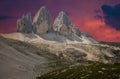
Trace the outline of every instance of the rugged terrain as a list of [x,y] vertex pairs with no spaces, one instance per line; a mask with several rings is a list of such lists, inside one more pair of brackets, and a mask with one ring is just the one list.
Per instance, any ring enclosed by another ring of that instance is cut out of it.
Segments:
[[[79,41],[73,41],[69,40],[66,38],[62,36],[53,34],[44,34],[44,35],[43,39],[41,35],[41,37],[35,34],[31,34],[17,33],[13,33],[11,34],[4,34],[3,36],[7,38],[10,38],[16,40],[22,41],[30,44],[38,48],[42,48],[45,49],[49,51],[49,53],[53,54],[59,57],[63,57],[64,59],[76,62],[77,61],[85,60],[92,61],[96,61],[106,63],[112,63],[114,59],[118,58],[119,55],[116,56],[116,53],[112,51],[119,51],[120,49],[119,47],[109,45],[105,44],[99,44],[101,43],[96,44],[92,43],[94,44],[89,44],[89,41],[88,44],[84,43],[80,43]],[[53,40],[55,39],[56,41]],[[50,35],[50,39],[49,37]],[[45,37],[47,38],[44,38]]]
[[[106,69],[108,68],[106,67],[112,66],[111,68],[114,68],[114,63],[119,63],[120,53],[120,47],[118,46],[109,45],[105,44],[76,44],[78,43],[73,44],[55,43],[53,42],[51,46],[51,42],[40,42],[40,40],[36,42],[36,39],[34,42],[30,43],[31,41],[29,42],[19,41],[11,39],[7,39],[2,37],[0,37],[0,79],[33,79],[49,72],[51,72],[51,79],[54,79],[54,75],[53,76],[51,71],[65,68],[66,70],[66,67],[71,67],[74,69],[77,65],[79,70],[79,65],[85,66],[88,65],[87,67],[89,68],[90,63],[91,65],[96,62],[101,63],[102,66],[102,63],[109,64],[110,65],[105,65]],[[119,71],[119,66],[117,66],[115,73]],[[57,78],[55,76],[55,79],[60,79],[58,78],[59,76],[59,74],[57,77]],[[94,70],[93,66],[91,72],[92,71]],[[43,78],[45,77],[41,78],[39,79],[45,79]],[[47,79],[47,76],[44,78]],[[60,78],[63,76],[61,74],[61,76]],[[98,65],[99,66],[98,64],[96,67],[96,69]],[[65,78],[66,77],[62,78],[65,79]],[[76,73],[79,71],[75,72]],[[103,65],[104,68],[104,64]],[[100,71],[99,69],[98,71]],[[85,72],[87,72],[86,70]],[[95,72],[97,72],[96,70]],[[110,72],[112,72],[111,70]],[[66,71],[65,73],[67,73]],[[79,77],[77,78],[79,79]],[[112,65],[113,63],[113,66]],[[81,66],[80,67],[81,69]]]
[[[61,11],[58,15],[54,22],[53,26],[52,27],[51,15],[49,11],[44,7],[42,7],[35,16],[32,22],[32,18],[30,14],[25,15],[20,19],[17,22],[17,31],[13,33],[7,34],[0,34],[0,79],[35,79],[49,72],[51,72],[55,70],[61,69],[65,69],[72,66],[72,71],[74,71],[74,67],[78,66],[77,68],[79,71],[79,65],[81,70],[81,66],[88,66],[84,68],[88,68],[90,64],[91,71],[92,71],[94,63],[99,63],[103,64],[100,66],[110,66],[105,64],[110,64],[119,63],[120,57],[120,46],[108,43],[100,42],[94,39],[93,37],[86,33],[81,32],[71,21],[70,19],[65,12]],[[55,74],[56,75],[57,70],[55,73],[50,75],[48,73],[46,78],[44,75],[41,79],[43,78],[48,79],[49,76],[53,76],[49,78],[53,79]],[[59,73],[54,79],[59,79],[59,78],[55,78],[59,77]],[[70,71],[69,70],[69,68],[67,72],[65,70],[65,74]],[[119,71],[119,68],[116,68],[117,72]],[[66,77],[72,74],[68,74]],[[61,78],[65,79],[66,78],[60,77]],[[95,66],[98,67],[98,66],[99,65]]]

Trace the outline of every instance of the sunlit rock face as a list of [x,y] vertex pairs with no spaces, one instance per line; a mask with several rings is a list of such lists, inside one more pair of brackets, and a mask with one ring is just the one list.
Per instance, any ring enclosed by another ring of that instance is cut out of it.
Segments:
[[[54,23],[53,27],[54,25],[54,31],[56,31],[63,35],[69,35],[73,33],[74,33],[78,35],[79,35],[80,33],[80,31],[77,27],[76,29],[76,26],[72,23],[70,19],[65,12],[61,11],[56,19],[55,19]],[[78,29],[79,31],[79,34],[78,33]]]
[[30,14],[23,15],[22,18],[17,20],[17,30],[18,32],[27,33],[32,33],[33,32],[33,28],[32,23],[31,14],[29,13]]
[[46,32],[51,32],[52,30],[52,21],[51,16],[48,10],[43,6],[43,7],[40,8],[40,9],[35,16],[33,20],[33,22],[35,33],[39,34],[48,33]]

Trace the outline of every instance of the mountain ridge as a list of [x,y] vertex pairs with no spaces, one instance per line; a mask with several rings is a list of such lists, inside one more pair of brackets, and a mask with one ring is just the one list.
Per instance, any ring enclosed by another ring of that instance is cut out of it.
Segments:
[[[79,43],[79,42],[82,43],[98,43],[98,41],[97,41],[92,37],[86,33],[80,32],[79,28],[76,28],[78,27],[74,25],[76,24],[73,24],[69,17],[66,13],[62,11],[60,12],[59,13],[56,19],[55,20],[53,26],[52,23],[51,15],[50,13],[45,6],[42,6],[37,13],[33,19],[33,21],[31,21],[31,16],[32,15],[28,14],[24,16],[20,19],[17,22],[17,27],[18,25],[17,31],[21,33],[29,34],[31,33],[39,35],[40,37],[43,36],[41,37],[48,39],[46,40],[50,39],[50,36],[49,35],[51,35],[55,37],[56,39],[58,35],[59,36],[62,37],[57,39],[59,39],[63,38],[64,39],[76,41]],[[48,36],[48,38],[46,38],[46,36],[47,34]],[[55,41],[57,40],[53,40],[51,41]],[[86,42],[83,41],[85,40]]]

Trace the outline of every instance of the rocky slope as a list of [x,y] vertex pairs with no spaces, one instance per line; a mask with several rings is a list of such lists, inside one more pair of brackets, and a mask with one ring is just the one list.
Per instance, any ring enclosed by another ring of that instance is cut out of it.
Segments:
[[[0,37],[0,79],[35,79],[36,77],[48,72],[49,71],[54,70],[60,67],[65,65],[66,61],[64,59],[64,61],[58,57],[54,55],[49,53],[50,52],[43,47],[45,46],[41,46],[44,48],[38,48],[28,43],[12,40],[3,38],[4,37]],[[60,63],[62,64],[59,64]]]
[[[53,33],[47,35],[47,34],[42,36],[44,36],[43,38],[38,35],[34,34],[30,34],[18,33],[12,33],[14,34],[9,34],[3,35],[4,37],[13,39],[21,41],[29,43],[39,48],[39,47],[43,47],[41,45],[47,46],[44,48],[50,51],[49,53],[56,55],[59,57],[61,56],[65,59],[70,61],[74,61],[74,62],[82,60],[95,61],[107,63],[111,63],[114,58],[116,57],[114,53],[113,54],[112,50],[118,50],[120,49],[118,46],[118,48],[114,46],[113,47],[111,46],[108,47],[108,45],[100,44],[83,44],[76,41],[70,40],[69,40],[66,38],[58,35],[54,36],[54,34],[51,34]],[[53,41],[53,39],[55,39],[58,41]],[[16,38],[16,37],[12,37],[14,36],[18,36],[17,37],[17,39]],[[48,37],[50,36],[50,38],[49,39],[45,39],[48,38]]]
[[[78,65],[87,63],[88,61],[95,62],[107,63],[112,64],[117,62],[118,64],[119,62],[119,55],[117,55],[115,51],[118,53],[120,52],[120,47],[110,46],[102,44],[82,44],[74,43],[66,44],[68,43],[55,42],[47,41],[43,39],[33,35],[33,37],[30,36],[32,38],[29,38],[29,35],[26,34],[25,36],[27,41],[24,42],[10,39],[5,39],[7,38],[0,37],[0,79],[34,79],[44,74],[60,68],[63,68],[70,65]],[[33,38],[37,38],[38,39],[33,39]],[[23,36],[22,33],[21,35]]]

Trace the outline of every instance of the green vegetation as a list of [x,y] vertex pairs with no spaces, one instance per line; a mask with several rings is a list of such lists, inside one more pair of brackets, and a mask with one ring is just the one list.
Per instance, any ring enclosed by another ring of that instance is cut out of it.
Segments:
[[105,44],[113,46],[120,47],[120,42],[104,42],[102,41],[99,43],[104,44]]
[[63,69],[52,72],[51,72],[40,77],[35,78],[38,79],[119,79],[120,77],[120,64],[109,64],[95,63],[95,64],[84,66],[83,65],[75,67],[70,67]]

